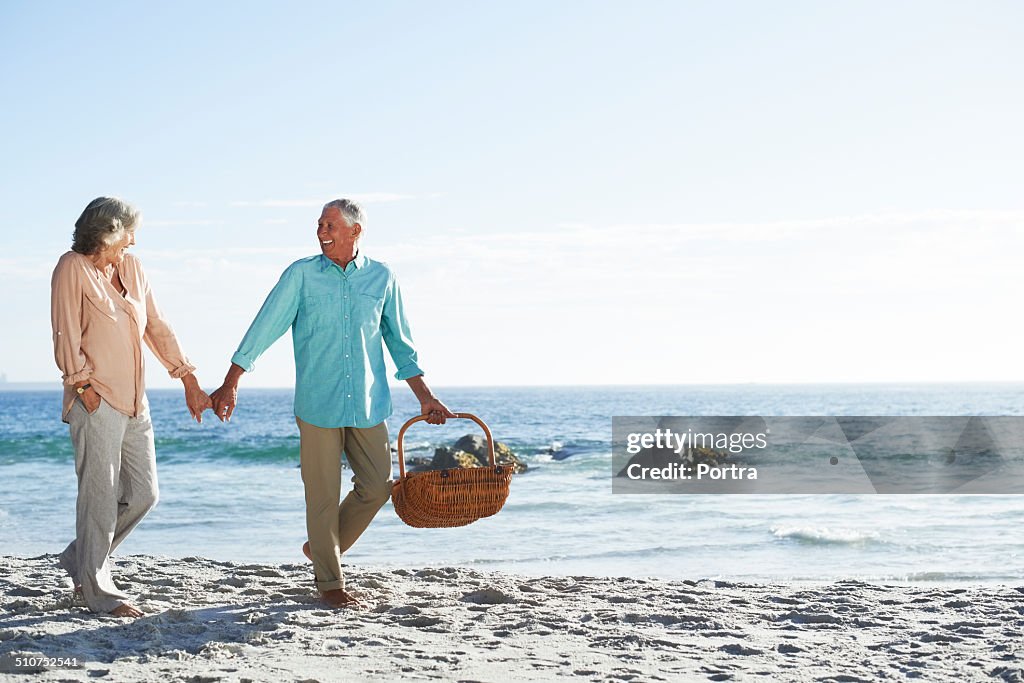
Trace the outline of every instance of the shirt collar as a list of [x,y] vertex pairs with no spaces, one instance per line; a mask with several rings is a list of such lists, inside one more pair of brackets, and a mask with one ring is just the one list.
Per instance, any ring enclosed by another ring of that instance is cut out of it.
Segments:
[[[355,257],[351,263],[356,269],[360,269],[364,267],[368,259],[360,250],[357,250]],[[332,266],[336,267],[340,270],[344,270],[328,258],[324,254],[320,254],[320,267],[321,271],[325,271]]]

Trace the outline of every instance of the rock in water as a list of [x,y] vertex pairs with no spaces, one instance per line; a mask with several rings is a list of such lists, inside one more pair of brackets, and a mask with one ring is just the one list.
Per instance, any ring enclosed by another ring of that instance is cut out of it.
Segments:
[[446,447],[440,447],[435,450],[434,458],[430,465],[429,469],[473,468],[485,464],[478,461],[477,456],[458,449]]
[[[487,449],[486,440],[480,436],[466,435],[458,440],[454,447],[441,447],[436,449],[433,459],[428,468],[422,465],[412,468],[412,471],[418,471],[438,469],[464,468],[484,466],[488,465]],[[527,471],[527,465],[519,459],[507,445],[495,442],[495,458],[497,464],[511,466],[514,473],[519,474]]]
[[[476,456],[481,465],[486,465],[488,461],[488,449],[486,440],[483,436],[467,434],[457,441],[454,448]],[[496,463],[503,465],[509,465],[513,467],[513,471],[518,474],[526,471],[527,467],[506,444],[496,441],[494,445]]]

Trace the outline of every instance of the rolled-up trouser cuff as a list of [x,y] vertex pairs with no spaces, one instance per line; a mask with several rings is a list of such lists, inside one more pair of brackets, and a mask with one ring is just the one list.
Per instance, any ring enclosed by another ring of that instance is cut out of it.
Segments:
[[316,586],[319,592],[323,593],[331,590],[344,589],[345,585],[344,579],[337,580],[323,582],[317,581]]

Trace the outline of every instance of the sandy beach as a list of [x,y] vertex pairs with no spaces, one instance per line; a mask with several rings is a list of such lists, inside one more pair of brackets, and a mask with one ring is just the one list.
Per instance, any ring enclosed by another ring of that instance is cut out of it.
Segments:
[[131,556],[116,558],[115,579],[135,595],[146,616],[132,622],[92,615],[78,602],[53,557],[0,557],[0,671],[5,679],[61,681],[392,681],[400,678],[451,681],[537,681],[571,677],[592,681],[767,680],[813,681],[930,680],[1024,680],[1024,587],[941,587],[869,584],[852,580],[822,585],[756,585],[707,580],[687,581],[569,576],[529,577],[459,568],[394,569],[348,568],[349,588],[367,602],[366,610],[329,611],[318,604],[308,566],[244,564],[201,559]]

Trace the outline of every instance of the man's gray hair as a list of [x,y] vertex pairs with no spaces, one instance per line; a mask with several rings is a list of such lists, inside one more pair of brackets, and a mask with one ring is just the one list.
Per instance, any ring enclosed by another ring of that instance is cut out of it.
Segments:
[[353,200],[343,198],[333,200],[324,205],[323,210],[330,208],[336,208],[352,223],[358,223],[365,228],[365,213],[361,206]]
[[75,224],[72,248],[75,252],[86,255],[92,255],[117,242],[123,238],[126,231],[134,230],[139,221],[140,212],[130,204],[118,198],[106,197],[99,197],[89,203]]

